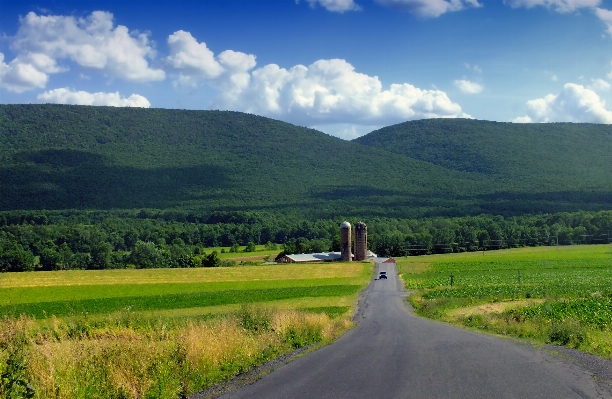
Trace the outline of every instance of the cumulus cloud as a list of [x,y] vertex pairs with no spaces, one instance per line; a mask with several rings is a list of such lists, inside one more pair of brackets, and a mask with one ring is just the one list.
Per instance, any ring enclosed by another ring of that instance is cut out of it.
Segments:
[[1,87],[13,92],[20,93],[37,88],[44,88],[48,82],[48,73],[56,73],[65,70],[57,66],[55,60],[43,54],[29,53],[21,54],[8,64],[4,63],[4,54],[0,52],[0,87]]
[[[342,13],[348,11],[357,11],[361,9],[353,0],[306,0],[313,8],[319,5],[332,12],[337,12]],[[299,4],[299,0],[295,1]]]
[[550,94],[543,98],[531,100],[527,102],[528,115],[514,119],[513,122],[523,123],[534,122],[576,122],[603,123],[608,124],[612,123],[612,111],[605,109],[605,102],[594,91],[577,84],[567,83],[564,86],[560,94],[556,95]]
[[204,42],[199,43],[190,33],[180,30],[168,37],[169,55],[165,60],[170,69],[177,73],[174,79],[175,85],[182,85],[196,87],[204,80],[215,85],[220,89],[228,90],[225,94],[230,97],[247,85],[250,79],[248,71],[255,67],[257,59],[254,55],[228,50],[221,53],[216,57]]
[[611,86],[610,83],[602,79],[591,79],[592,84],[588,86],[588,88],[594,91],[599,92],[604,92],[609,91]]
[[50,74],[66,71],[67,67],[57,67],[57,60],[68,59],[83,67],[100,70],[109,76],[137,82],[159,81],[165,79],[165,71],[151,68],[147,60],[156,54],[146,34],[131,34],[125,26],[114,26],[112,13],[96,11],[86,18],[77,18],[70,16],[38,15],[32,12],[20,19],[20,28],[12,41],[11,48],[18,53],[17,57],[7,65],[2,60],[1,69],[2,87],[15,92],[21,92],[36,88],[45,88]]
[[101,92],[91,93],[84,91],[73,91],[67,88],[60,88],[48,91],[37,96],[37,99],[42,102],[62,104],[83,105],[103,106],[126,107],[136,107],[149,108],[151,104],[146,98],[140,95],[134,94],[127,98],[122,97],[118,92],[111,93]]
[[605,24],[607,28],[608,34],[612,35],[612,11],[604,9],[598,8],[596,8],[595,11],[596,16]]
[[476,94],[482,92],[483,88],[481,84],[467,80],[455,80],[454,85],[458,88],[464,93],[469,94]]
[[190,33],[181,30],[176,32],[169,36],[168,43],[170,54],[165,60],[171,68],[184,71],[184,76],[200,76],[204,78],[213,78],[217,77],[223,72],[223,68],[215,58],[214,53],[206,47],[206,42],[198,43]]
[[436,90],[423,90],[406,83],[402,84],[392,84],[386,91],[378,78],[355,72],[353,66],[344,60],[333,59],[331,60],[319,60],[308,66],[298,65],[288,69],[272,64],[253,71],[249,85],[244,87],[234,98],[222,98],[222,103],[250,112],[278,117],[309,125],[316,123],[342,123],[383,124],[411,119],[464,116],[459,105],[452,102],[444,92]]
[[393,84],[385,90],[378,78],[356,72],[351,64],[342,59],[319,60],[308,66],[300,65],[287,69],[271,64],[255,69],[256,59],[254,55],[228,50],[216,55],[203,43],[198,43],[189,32],[178,31],[169,37],[171,51],[166,61],[174,69],[174,84],[198,85],[204,83],[217,89],[220,94],[214,105],[219,108],[238,110],[282,119],[310,126],[315,125],[342,123],[381,125],[412,119],[440,117],[468,117],[458,104],[452,102],[444,92],[437,90],[422,90],[407,83]]
[[448,12],[460,11],[468,7],[481,7],[482,5],[476,0],[375,0],[380,4],[389,8],[410,13],[419,17],[426,18],[435,18]]
[[513,8],[532,8],[538,6],[542,6],[556,11],[562,13],[572,12],[580,8],[596,8],[601,2],[601,0],[504,0],[505,4],[509,5]]

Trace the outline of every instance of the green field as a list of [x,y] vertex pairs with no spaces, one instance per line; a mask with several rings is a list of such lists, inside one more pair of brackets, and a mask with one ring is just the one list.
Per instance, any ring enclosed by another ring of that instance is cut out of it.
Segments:
[[407,288],[412,291],[411,302],[421,315],[498,333],[531,338],[576,347],[606,356],[612,356],[612,245],[592,245],[590,246],[534,247],[498,251],[465,253],[401,259],[398,263]]
[[59,399],[90,398],[181,398],[249,370],[253,367],[304,346],[331,342],[352,326],[351,313],[359,293],[371,279],[373,271],[372,263],[339,263],[182,269],[128,269],[89,271],[85,270],[0,274],[0,375],[0,397],[55,398]]
[[[79,271],[65,271],[38,273],[8,273],[0,275],[0,317],[25,315],[41,319],[53,316],[103,315],[128,309],[132,312],[146,312],[193,309],[206,313],[206,308],[245,303],[264,303],[310,297],[315,308],[321,304],[316,298],[337,298],[338,302],[345,303],[345,297],[355,297],[371,276],[371,265],[361,263],[347,264],[326,264],[254,266],[223,268]],[[309,307],[308,301],[302,301],[301,308]]]

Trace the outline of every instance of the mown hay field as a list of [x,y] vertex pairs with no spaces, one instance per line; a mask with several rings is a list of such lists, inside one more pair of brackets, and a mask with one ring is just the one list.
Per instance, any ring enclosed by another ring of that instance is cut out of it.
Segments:
[[559,344],[577,348],[607,357],[612,357],[612,245],[602,245],[531,247],[496,251],[438,255],[425,257],[397,259],[407,289],[411,290],[410,301],[421,315],[496,333],[534,339],[543,342]]

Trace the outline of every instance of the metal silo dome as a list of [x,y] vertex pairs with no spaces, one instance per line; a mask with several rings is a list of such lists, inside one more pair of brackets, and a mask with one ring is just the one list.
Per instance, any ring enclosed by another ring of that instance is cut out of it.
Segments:
[[341,229],[350,229],[351,227],[350,223],[347,221],[345,221],[341,223],[340,226]]

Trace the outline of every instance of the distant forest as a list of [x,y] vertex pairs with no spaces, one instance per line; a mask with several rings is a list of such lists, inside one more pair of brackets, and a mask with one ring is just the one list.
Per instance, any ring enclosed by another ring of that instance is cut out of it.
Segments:
[[350,142],[310,129],[246,113],[219,111],[199,111],[51,105],[0,105],[0,271],[214,266],[220,263],[203,249],[218,246],[231,247],[264,244],[282,251],[297,253],[338,249],[338,226],[343,220],[367,222],[371,249],[381,255],[393,256],[493,249],[519,246],[610,242],[612,202],[612,128],[608,125],[559,123],[551,124],[516,124],[457,119],[436,119],[406,122],[380,129]]
[[[170,267],[196,267],[219,266],[221,262],[211,261],[211,253],[205,254],[206,247],[231,247],[244,246],[247,251],[256,244],[268,244],[267,248],[278,248],[280,253],[302,253],[339,250],[339,225],[342,220],[320,220],[311,222],[285,218],[277,218],[271,214],[252,212],[218,212],[202,217],[193,214],[142,210],[137,212],[21,212],[0,212],[0,272],[14,271]],[[458,218],[406,219],[373,218],[364,220],[368,226],[369,249],[382,256],[407,256],[454,252],[486,250],[529,246],[609,243],[612,238],[612,211],[598,211],[511,217],[478,216]],[[349,219],[353,224],[358,220]]]

